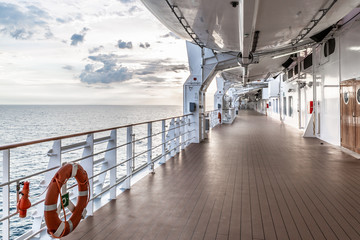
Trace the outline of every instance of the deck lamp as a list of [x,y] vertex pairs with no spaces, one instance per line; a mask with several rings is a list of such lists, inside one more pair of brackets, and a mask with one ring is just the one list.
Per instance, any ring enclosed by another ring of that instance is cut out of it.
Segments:
[[300,50],[299,50],[291,52],[278,55],[274,56],[272,56],[272,59],[276,59],[282,57],[290,55],[301,52],[305,51],[307,49],[302,49]]

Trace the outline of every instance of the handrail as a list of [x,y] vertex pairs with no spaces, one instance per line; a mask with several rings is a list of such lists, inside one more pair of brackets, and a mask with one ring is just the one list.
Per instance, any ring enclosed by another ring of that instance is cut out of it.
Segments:
[[[112,199],[119,194],[116,187],[123,183],[123,188],[130,188],[133,175],[138,173],[143,175],[142,171],[148,168],[150,172],[155,170],[154,162],[162,164],[179,152],[184,149],[196,139],[193,134],[196,130],[195,122],[189,117],[193,114],[185,114],[187,115],[176,116],[150,121],[124,125],[116,127],[84,132],[32,141],[14,144],[0,147],[0,151],[4,151],[3,160],[3,171],[9,171],[9,177],[3,178],[4,182],[0,182],[0,187],[3,187],[8,195],[10,194],[10,185],[15,183],[18,187],[21,181],[42,175],[45,182],[51,181],[51,177],[48,173],[57,169],[65,162],[70,163],[78,162],[84,160],[81,164],[90,169],[89,180],[90,184],[91,200],[101,197],[108,191]],[[19,176],[19,178],[11,179],[9,166],[11,162],[10,156],[11,149],[24,146],[42,143],[44,142],[54,142],[52,147],[48,152],[47,156],[52,163],[47,169],[41,170],[37,170],[33,173],[27,176]],[[0,218],[0,222],[3,230],[1,234],[4,239],[8,240],[12,236],[9,231],[15,226],[10,224],[10,219],[16,215],[18,211],[12,212],[11,205],[16,200],[9,198],[5,198],[0,202],[5,210]],[[37,201],[33,203],[32,207],[36,207],[38,214],[34,214],[33,230],[26,232],[19,237],[26,240],[30,235],[33,236],[41,232],[43,224],[39,224],[39,220],[42,216],[40,209],[41,205],[44,201],[44,192],[40,192],[46,187],[40,184],[36,194],[32,196]],[[78,150],[83,149],[83,154],[75,159],[71,158],[63,161],[62,155],[74,149]],[[77,142],[69,145],[65,145],[59,140],[67,138],[69,139],[87,135],[86,142],[81,139],[76,139]],[[140,138],[136,139],[133,130],[133,126],[147,125],[147,130],[139,133]],[[117,160],[117,149],[125,147],[126,159]],[[122,138],[119,139],[117,130],[122,128],[127,129],[126,135],[127,141],[123,142]],[[89,207],[90,214],[96,210],[93,200]],[[136,152],[135,147],[141,141],[148,139],[147,143],[142,144]],[[95,145],[107,141],[107,145],[102,146],[98,149],[94,150]],[[102,132],[109,136],[100,136],[95,138],[94,134]],[[103,160],[93,158],[105,153]],[[152,132],[154,124],[160,122],[161,126],[156,125],[156,131]],[[67,190],[74,188],[76,185],[67,186]],[[95,167],[100,166],[101,170],[95,172]],[[154,159],[151,154],[160,153]],[[121,170],[120,177],[118,170]],[[157,136],[161,135],[161,139]]]
[[215,109],[213,110],[205,111],[205,113],[215,112],[216,111],[221,111],[219,109]]
[[171,117],[160,119],[143,122],[140,122],[132,124],[122,125],[117,127],[113,127],[104,129],[97,130],[84,132],[73,134],[60,136],[31,141],[19,143],[12,144],[8,145],[0,146],[0,151],[10,149],[36,144],[51,141],[59,140],[76,137],[91,134],[118,129],[134,126],[157,122],[170,119],[184,117],[192,115],[193,114],[184,114],[186,115],[182,115]]

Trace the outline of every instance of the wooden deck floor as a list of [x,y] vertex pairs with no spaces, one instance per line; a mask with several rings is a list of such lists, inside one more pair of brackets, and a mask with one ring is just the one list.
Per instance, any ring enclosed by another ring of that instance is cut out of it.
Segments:
[[201,144],[194,144],[173,159],[157,169],[155,175],[149,175],[133,186],[131,190],[126,192],[84,221],[67,239],[147,239],[272,239],[360,239],[360,161],[343,153],[338,149],[316,139],[304,139],[297,130],[254,112],[241,111],[235,122],[229,126],[224,125],[213,129],[209,140]]

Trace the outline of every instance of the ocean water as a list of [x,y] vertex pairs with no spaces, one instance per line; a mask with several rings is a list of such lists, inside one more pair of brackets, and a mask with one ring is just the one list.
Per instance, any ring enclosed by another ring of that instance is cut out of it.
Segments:
[[[99,106],[10,106],[0,105],[0,146],[16,143],[29,141],[83,132],[120,126],[135,123],[182,115],[182,106]],[[11,150],[11,163],[10,168],[11,180],[27,175],[31,172],[45,170],[49,161],[47,153],[52,147],[53,142],[48,142]],[[17,217],[12,218],[10,222],[12,239],[23,234],[31,228],[32,220],[31,216],[35,213],[35,208],[29,211],[28,217],[21,219]],[[34,202],[38,201],[44,188],[40,183],[44,179],[44,175],[39,175],[30,179],[30,200]],[[147,133],[147,125],[134,126],[133,131],[137,140],[145,137]],[[62,155],[62,162],[71,161],[80,158],[82,154],[81,150]],[[16,211],[16,185],[10,185],[11,192],[10,196],[11,200],[11,213]],[[146,151],[147,140],[143,139],[135,144],[135,155],[142,152]],[[117,138],[118,146],[126,142],[126,129],[120,129],[117,133]],[[76,142],[83,141],[87,138],[85,136],[75,138],[62,140],[62,146]],[[119,162],[126,159],[126,153],[125,148],[118,148],[117,161]],[[140,156],[136,158],[135,166],[140,166],[146,162],[146,154]],[[153,146],[158,146],[161,142],[161,133],[153,138]],[[157,133],[161,131],[161,123],[153,123],[153,133]],[[117,168],[117,175],[122,177],[125,173],[125,165]],[[106,144],[95,145],[94,152],[102,151],[106,148]],[[2,152],[0,152],[0,182],[2,182]],[[2,214],[2,188],[0,188],[0,218]],[[153,150],[153,158],[161,153],[161,148]],[[101,137],[109,134],[110,132],[95,134],[95,138]],[[95,157],[94,160],[104,157],[104,153]],[[101,170],[100,166],[94,170],[94,175]],[[108,176],[106,176],[105,185],[109,182]],[[0,222],[0,236],[2,231]]]
[[71,106],[61,106],[57,105],[53,106],[14,106],[0,105],[0,146],[14,143],[46,138],[56,136],[107,128],[128,124],[163,118],[182,114],[182,106],[125,106],[121,105]]

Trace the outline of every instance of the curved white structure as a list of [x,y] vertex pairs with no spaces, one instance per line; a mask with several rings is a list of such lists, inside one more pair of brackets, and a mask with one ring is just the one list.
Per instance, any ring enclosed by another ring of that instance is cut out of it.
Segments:
[[[186,23],[203,45],[207,48],[222,52],[228,52],[241,53],[243,64],[249,62],[248,58],[250,54],[255,56],[257,64],[249,65],[249,72],[247,76],[251,80],[257,80],[263,78],[269,73],[275,75],[283,69],[282,64],[289,56],[284,56],[277,59],[271,59],[280,53],[291,52],[295,49],[301,49],[313,42],[310,37],[335,24],[360,4],[359,0],[307,0],[301,1],[293,0],[285,1],[275,0],[267,1],[251,0],[231,1],[203,0],[170,0],[166,1],[150,0],[142,0],[145,5],[162,23],[179,36],[187,40],[193,40],[179,21]],[[236,69],[231,72],[242,77],[243,70]],[[298,43],[295,39],[300,39],[305,32],[306,34]],[[176,16],[180,17],[180,21]]]

